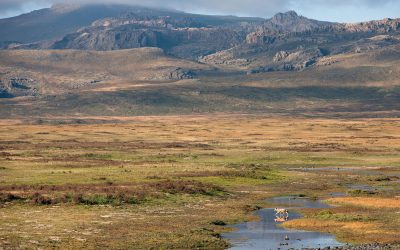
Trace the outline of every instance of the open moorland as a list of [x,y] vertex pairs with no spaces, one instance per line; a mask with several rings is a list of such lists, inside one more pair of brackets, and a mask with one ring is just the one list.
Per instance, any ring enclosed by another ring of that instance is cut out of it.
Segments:
[[299,211],[306,217],[286,222],[285,227],[333,233],[340,242],[359,244],[379,242],[391,244],[394,248],[399,244],[400,226],[400,121],[396,119],[346,119],[271,118],[258,115],[201,116],[120,117],[118,123],[111,117],[91,117],[106,124],[27,124],[19,120],[2,120],[0,129],[0,246],[4,249],[60,248],[65,249],[194,249],[225,249],[231,243],[220,234],[233,230],[232,225],[243,221],[258,220],[251,212],[272,205],[264,201],[271,197],[289,195],[322,199],[334,207]]
[[341,23],[313,20],[291,11],[277,14],[270,18],[251,18],[192,14],[173,10],[113,4],[97,4],[72,5],[63,4],[0,20],[0,249],[227,249],[299,249],[305,247],[373,250],[400,249],[400,19],[389,18],[358,23]]

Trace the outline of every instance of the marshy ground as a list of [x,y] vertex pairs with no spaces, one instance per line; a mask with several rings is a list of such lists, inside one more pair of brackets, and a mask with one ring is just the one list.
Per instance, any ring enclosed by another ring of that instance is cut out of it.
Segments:
[[[120,118],[118,123],[94,124],[29,124],[16,120],[2,120],[0,127],[0,248],[7,249],[55,248],[72,249],[96,249],[103,248],[126,249],[191,249],[195,248],[224,249],[231,244],[220,235],[230,230],[229,225],[257,218],[251,212],[260,208],[272,206],[265,199],[277,196],[294,195],[325,199],[333,208],[302,209],[303,218],[285,223],[284,227],[332,233],[342,242],[357,244],[378,242],[399,245],[400,225],[400,119],[335,119],[273,118],[256,115],[217,115],[213,116],[183,116]],[[339,197],[329,198],[332,193],[347,194]]]

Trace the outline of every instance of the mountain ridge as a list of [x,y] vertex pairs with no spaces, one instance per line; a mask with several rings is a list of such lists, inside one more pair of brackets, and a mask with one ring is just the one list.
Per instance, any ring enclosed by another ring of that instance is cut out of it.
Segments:
[[[244,18],[229,16],[211,16],[139,7],[124,8],[118,5],[105,6],[91,5],[84,7],[67,9],[67,13],[74,13],[81,8],[108,8],[121,11],[117,14],[112,11],[107,17],[97,18],[88,25],[82,27],[59,38],[23,44],[14,43],[4,47],[10,49],[68,49],[104,51],[145,47],[157,47],[162,49],[169,55],[221,67],[254,73],[262,72],[303,70],[313,65],[323,56],[373,49],[398,44],[397,36],[400,30],[400,19],[386,19],[375,21],[356,23],[338,23],[314,20],[299,15],[294,11],[279,13],[268,19]],[[381,41],[372,38],[385,34],[388,38]],[[0,24],[0,35],[2,29]]]
[[[261,112],[286,113],[345,112],[377,112],[385,115],[397,110],[399,102],[400,50],[400,19],[389,19],[351,24],[324,22],[303,17],[294,12],[279,13],[269,19],[243,18],[228,16],[210,16],[162,10],[134,8],[130,10],[123,12],[94,20],[60,37],[28,43],[19,43],[4,45],[5,50],[0,50],[0,102],[5,108],[0,111],[0,117],[28,114],[58,114],[69,113],[120,115],[175,114],[198,112]],[[85,12],[80,8],[65,8],[61,6],[58,14]],[[37,20],[39,28],[48,25],[44,20]],[[17,29],[15,33],[26,31]]]

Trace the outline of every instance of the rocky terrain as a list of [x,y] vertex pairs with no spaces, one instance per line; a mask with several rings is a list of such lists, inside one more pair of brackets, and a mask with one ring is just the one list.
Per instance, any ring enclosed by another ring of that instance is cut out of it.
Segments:
[[[95,5],[80,7],[56,7],[9,19],[0,20],[0,34],[7,33],[9,27],[13,27],[13,34],[27,33],[23,39],[15,35],[11,37],[7,35],[1,36],[0,44],[5,48],[14,49],[70,49],[103,51],[147,47],[157,47],[163,49],[167,54],[180,58],[193,60],[227,69],[231,69],[255,73],[275,71],[299,71],[314,65],[323,57],[346,53],[371,51],[398,44],[399,42],[400,19],[388,19],[359,23],[335,23],[313,20],[299,15],[295,12],[279,13],[269,19],[197,15],[168,10],[152,9],[138,7],[113,5],[111,6]],[[13,23],[30,20],[33,16],[44,23],[38,24],[34,28],[49,25],[43,21],[48,20],[50,15],[55,19],[56,26],[63,22],[63,18],[69,18],[82,12],[87,13],[100,13],[96,15],[89,15],[91,19],[81,20],[73,27],[63,29],[51,34],[40,34],[33,30],[12,26]]]
[[248,70],[249,73],[255,73],[275,71],[294,71],[303,70],[315,64],[324,57],[341,54],[346,54],[356,52],[358,53],[380,49],[394,45],[399,44],[400,19],[393,20],[388,19],[363,23],[347,24],[322,22],[305,18],[291,11],[287,13],[280,13],[256,27],[254,32],[249,33],[246,38],[246,42],[232,48],[202,57],[201,61],[211,64],[222,65],[229,68],[236,67],[236,68]]
[[[315,248],[346,241],[350,245],[322,250],[399,250],[400,221],[399,212],[400,143],[400,19],[389,19],[351,24],[324,22],[303,17],[293,11],[277,14],[269,19],[199,15],[170,10],[112,5],[60,5],[0,21],[0,249],[124,249],[128,246],[138,249],[226,249],[238,242],[226,235],[238,223],[247,233],[234,232],[240,242],[250,234],[255,239],[278,239],[272,246],[291,247],[290,243],[305,244],[316,238]],[[302,211],[290,211],[290,219],[277,217],[276,224],[271,224],[275,213],[271,207],[279,206]],[[297,238],[298,230],[287,236],[284,228],[308,231]],[[321,200],[325,202],[300,208],[298,204]],[[279,228],[277,235],[268,225]]]
[[329,248],[331,247],[326,248],[310,249],[308,248],[302,250],[394,250],[398,248],[397,246],[393,246],[389,244],[380,244],[376,243],[374,244],[370,244],[354,246],[348,246]]
[[5,109],[0,110],[0,116],[49,113],[54,114],[83,114],[131,115],[224,112],[253,112],[333,114],[349,112],[358,116],[386,116],[397,112],[399,103],[400,19],[389,19],[351,24],[324,22],[303,17],[293,11],[277,14],[270,19],[198,15],[176,11],[117,5],[89,5],[85,6],[57,6],[16,17],[0,20],[0,35],[0,43],[4,49],[0,51],[0,105],[7,105]]
[[102,52],[93,51],[53,50],[6,50],[0,51],[0,98],[7,98],[25,96],[33,96],[68,93],[68,92],[107,87],[107,83],[114,83],[127,84],[132,83],[132,79],[137,82],[145,81],[158,82],[167,82],[192,79],[201,72],[214,71],[213,67],[186,60],[176,59],[165,55],[161,49],[155,48],[138,48],[136,49]]
[[0,98],[7,98],[19,96],[34,96],[38,94],[38,90],[34,87],[36,84],[36,80],[32,79],[33,78],[21,77],[9,77],[8,73],[3,73],[1,77],[0,78]]

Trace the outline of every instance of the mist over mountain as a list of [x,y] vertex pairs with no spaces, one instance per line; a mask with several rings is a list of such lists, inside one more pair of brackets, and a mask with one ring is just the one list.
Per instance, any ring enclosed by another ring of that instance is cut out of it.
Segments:
[[63,0],[4,0],[0,2],[0,17],[9,17],[57,4],[109,4],[116,4],[139,5],[155,8],[175,9],[191,13],[197,13],[219,15],[227,15],[248,16],[268,18],[279,12],[286,12],[290,10],[295,10],[305,16],[320,20],[342,22],[356,22],[382,19],[386,17],[397,17],[400,7],[400,2],[393,0],[382,0],[378,1],[366,0],[342,0],[332,1],[310,0],[249,0],[245,1],[237,0],[222,0],[218,1],[206,0],[149,0],[145,1],[135,0],[71,0],[67,1]]

